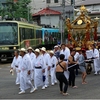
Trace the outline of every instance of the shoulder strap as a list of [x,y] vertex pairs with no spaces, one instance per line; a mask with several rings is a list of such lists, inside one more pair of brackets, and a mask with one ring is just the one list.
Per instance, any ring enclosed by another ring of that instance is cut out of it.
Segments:
[[64,71],[64,68],[60,63],[64,61],[59,62],[59,60],[57,65],[61,65],[60,66]]

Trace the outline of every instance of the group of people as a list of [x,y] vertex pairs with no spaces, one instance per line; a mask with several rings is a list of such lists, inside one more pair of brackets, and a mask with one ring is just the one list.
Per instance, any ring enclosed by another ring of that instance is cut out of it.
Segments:
[[[51,85],[53,85],[57,83],[57,79],[59,81],[59,85],[61,93],[61,94],[65,95],[69,95],[67,92],[68,86],[70,86],[73,88],[77,88],[77,86],[75,84],[75,74],[76,76],[75,69],[77,73],[78,68],[81,70],[82,74],[82,84],[87,84],[87,82],[85,80],[87,74],[86,73],[84,52],[86,52],[80,48],[72,49],[70,49],[64,44],[61,45],[56,45],[53,50],[47,52],[46,48],[44,47],[38,49],[38,48],[34,50],[30,47],[26,50],[25,48],[21,48],[20,50],[15,51],[15,56],[13,60],[11,65],[11,69],[15,69],[17,74],[16,79],[16,85],[20,84],[20,90],[19,94],[21,94],[25,93],[25,90],[29,88],[31,88],[30,93],[36,92],[35,91],[39,88],[37,87],[42,87],[42,89],[43,89],[47,88],[50,84],[51,81]],[[94,46],[93,44],[92,46],[94,55],[94,59],[98,58],[97,49],[93,48]],[[94,65],[95,71],[97,71],[96,68],[97,64],[96,66],[95,59],[94,61]],[[34,80],[34,85],[32,84],[32,80]],[[63,83],[65,84],[64,89],[63,88]],[[49,79],[49,75],[51,76]]]
[[[42,49],[37,49],[33,50],[30,46],[26,51],[25,48],[21,48],[19,51],[15,51],[15,56],[13,60],[11,65],[11,69],[15,69],[17,74],[16,81],[16,85],[19,84],[20,84],[20,90],[19,94],[25,93],[25,90],[29,88],[31,88],[30,94],[31,93],[32,93],[37,90],[39,86],[42,86],[42,89],[44,89],[48,87],[49,85],[49,73],[51,76],[51,85],[53,85],[57,83],[56,77],[55,75],[55,71],[57,59],[54,55],[54,52],[53,51],[49,51],[49,53],[46,52],[46,48],[44,47],[40,48]],[[34,85],[33,87],[32,80],[34,80]]]

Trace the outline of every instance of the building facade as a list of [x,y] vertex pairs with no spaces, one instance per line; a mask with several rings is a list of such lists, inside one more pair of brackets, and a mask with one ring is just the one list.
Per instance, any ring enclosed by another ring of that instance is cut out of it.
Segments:
[[37,22],[38,26],[39,25],[51,27],[58,27],[59,29],[59,22],[61,14],[59,11],[56,11],[51,9],[47,7],[48,8],[45,8],[42,10],[32,15],[34,21]]
[[[31,13],[33,14],[47,7],[53,7],[56,6],[54,7],[58,6],[62,6],[62,4],[63,0],[31,0],[30,7],[31,5]],[[65,5],[68,6],[66,5],[71,5],[71,0],[65,0]],[[76,4],[81,2],[83,0],[75,0],[75,2]]]
[[89,16],[90,14],[91,18],[100,17],[100,0],[86,0],[76,5],[75,7],[79,9],[81,5],[84,5],[88,10],[89,12]]
[[75,6],[78,10],[82,4],[83,5],[88,9],[89,13],[88,13],[91,18],[91,19],[95,19],[96,17],[99,18],[98,21],[99,22],[98,25],[98,33],[100,33],[100,0],[87,0],[83,1]]

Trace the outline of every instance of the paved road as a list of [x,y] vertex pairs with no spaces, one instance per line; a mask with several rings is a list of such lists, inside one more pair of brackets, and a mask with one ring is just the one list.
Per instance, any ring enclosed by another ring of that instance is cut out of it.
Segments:
[[31,94],[28,92],[31,90],[27,90],[25,94],[19,95],[18,94],[19,90],[18,87],[20,86],[16,86],[15,83],[15,74],[13,77],[9,72],[10,67],[8,66],[11,64],[3,64],[1,65],[0,66],[0,99],[99,99],[100,97],[100,75],[94,76],[93,72],[92,74],[87,76],[87,78],[88,84],[86,85],[82,85],[81,82],[81,75],[80,73],[78,77],[76,77],[76,84],[78,87],[78,89],[71,89],[73,88],[69,87],[68,92],[71,94],[68,96],[62,96],[59,92],[58,84],[54,86],[50,86],[45,90],[41,90],[41,88],[40,88],[35,92]]

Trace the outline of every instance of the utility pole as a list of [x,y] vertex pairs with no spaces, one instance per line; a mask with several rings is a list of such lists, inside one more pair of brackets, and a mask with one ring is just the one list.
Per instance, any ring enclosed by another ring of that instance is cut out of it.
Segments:
[[75,0],[71,0],[71,4],[73,9],[73,21],[74,19],[74,12]]
[[62,15],[62,25],[61,38],[61,43],[65,41],[63,41],[64,39],[64,35],[65,23],[65,0],[62,0],[62,6],[63,10]]

